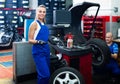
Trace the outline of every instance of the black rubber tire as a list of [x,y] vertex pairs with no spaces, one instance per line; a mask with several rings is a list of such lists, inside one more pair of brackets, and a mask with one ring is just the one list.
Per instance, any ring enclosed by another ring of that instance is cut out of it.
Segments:
[[63,67],[58,69],[51,75],[50,79],[49,84],[85,84],[85,81],[83,79],[82,74],[81,76],[80,72],[73,68],[69,67]]
[[109,62],[109,59],[111,55],[110,50],[106,43],[106,42],[101,39],[95,38],[91,39],[87,42],[87,45],[90,45],[92,48],[93,54],[92,59],[93,57],[92,61],[93,60],[92,62],[93,66],[97,67],[101,67],[105,65],[105,64]]

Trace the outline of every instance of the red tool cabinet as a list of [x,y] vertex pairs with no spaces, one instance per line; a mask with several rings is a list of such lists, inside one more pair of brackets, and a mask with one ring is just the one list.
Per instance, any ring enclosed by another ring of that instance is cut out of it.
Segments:
[[[95,25],[95,31],[94,36],[95,38],[99,38],[104,40],[105,39],[105,35],[106,31],[104,30],[106,30],[105,25],[105,18],[101,16],[100,16],[96,18]],[[95,16],[83,16],[83,29],[84,37],[86,37],[87,38],[89,34],[90,30],[91,29],[94,17]]]

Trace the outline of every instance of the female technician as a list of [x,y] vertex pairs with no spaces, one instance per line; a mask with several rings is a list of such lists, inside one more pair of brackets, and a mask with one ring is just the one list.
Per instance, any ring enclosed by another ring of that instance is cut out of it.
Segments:
[[49,79],[50,75],[49,67],[50,57],[50,51],[48,43],[49,32],[48,28],[45,24],[45,23],[46,7],[44,5],[40,5],[36,10],[36,15],[35,20],[31,23],[29,31],[29,43],[32,43],[33,45],[32,50],[32,54],[34,59],[35,65],[36,63],[36,68],[38,75],[38,84],[48,84]]

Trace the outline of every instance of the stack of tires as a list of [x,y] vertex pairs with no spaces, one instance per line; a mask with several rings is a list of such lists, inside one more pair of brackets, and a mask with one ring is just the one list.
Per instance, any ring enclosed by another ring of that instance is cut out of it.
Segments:
[[3,8],[4,12],[4,15],[5,19],[4,17],[5,25],[5,26],[10,25],[16,27],[18,27],[17,23],[18,21],[18,17],[16,9],[18,7],[17,4],[17,0],[6,0],[5,3],[5,7]]
[[17,0],[6,0],[5,3],[5,8],[17,8]]
[[6,18],[5,20],[7,25],[10,25],[14,27],[18,27],[18,17],[17,12],[18,14],[17,10],[6,10],[5,17],[6,15],[5,19]]
[[[4,17],[5,11],[4,10],[0,10],[0,27],[3,27],[5,24],[5,15]],[[1,9],[5,7],[5,0],[0,0],[0,7]]]
[[38,0],[38,5],[44,4],[45,6],[46,1],[52,1],[50,0]]
[[5,0],[0,0],[0,8],[5,8]]
[[[66,1],[65,0],[46,0],[46,3],[45,4],[48,10],[49,9],[49,10],[65,10],[66,4],[65,4]],[[42,0],[41,0],[42,1]],[[42,2],[41,3],[42,3]]]
[[29,8],[29,0],[17,0],[17,2],[18,8],[27,9]]
[[0,27],[4,27],[5,23],[5,15],[4,17],[5,11],[4,10],[0,10]]

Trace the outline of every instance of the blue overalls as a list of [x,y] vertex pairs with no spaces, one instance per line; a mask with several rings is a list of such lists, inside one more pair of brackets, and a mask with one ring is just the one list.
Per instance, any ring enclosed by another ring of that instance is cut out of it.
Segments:
[[[120,74],[120,69],[118,64],[116,60],[112,58],[110,58],[110,62],[107,64],[107,68],[109,71],[110,69],[112,73],[116,75],[119,74]],[[112,54],[117,53],[118,53],[118,49],[119,51],[118,46],[116,43],[112,43],[111,47],[110,45],[109,48]]]
[[[38,76],[37,75],[38,80],[38,84],[48,84],[49,79],[50,75],[49,67],[50,63],[50,52],[49,45],[47,44],[39,45],[41,44],[34,44],[32,48],[32,54],[34,59],[35,65],[36,63],[36,68]],[[37,22],[39,25],[41,29],[40,30],[37,35],[35,39],[38,40],[42,40],[46,42],[48,41],[49,33],[48,27],[44,25],[42,25],[37,19]]]

